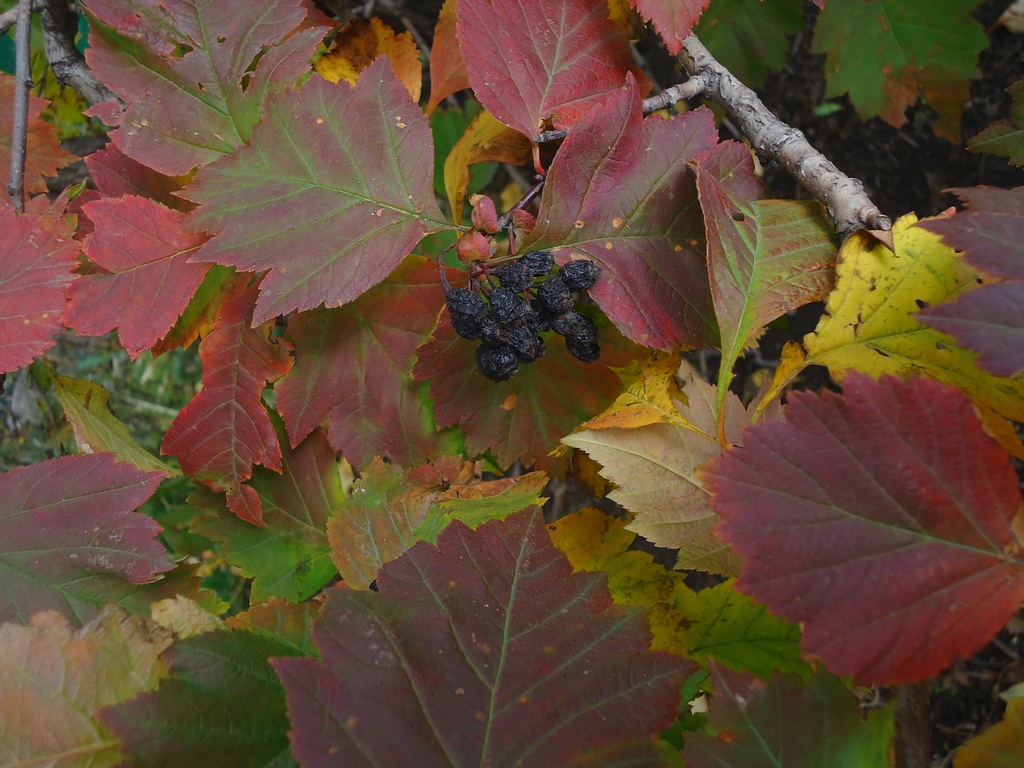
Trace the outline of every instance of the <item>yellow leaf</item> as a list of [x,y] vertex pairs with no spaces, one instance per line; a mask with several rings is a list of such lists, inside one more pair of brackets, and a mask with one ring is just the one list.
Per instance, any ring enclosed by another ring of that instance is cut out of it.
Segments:
[[153,621],[173,633],[178,639],[182,639],[207,632],[226,628],[224,621],[192,600],[182,595],[158,601],[151,605],[151,617]]
[[1014,698],[1009,701],[1003,719],[998,723],[990,727],[979,736],[964,743],[958,750],[953,764],[955,768],[1017,768],[1024,763],[1024,699]]
[[444,181],[455,224],[461,224],[463,206],[470,179],[470,165],[493,161],[521,164],[529,162],[531,158],[531,145],[528,139],[517,131],[506,127],[485,110],[476,116],[450,152],[444,164]]
[[419,51],[409,31],[396,35],[394,31],[377,17],[370,17],[369,24],[359,19],[355,19],[345,26],[326,53],[313,65],[316,71],[329,82],[337,83],[342,79],[354,86],[360,73],[380,56],[388,56],[399,80],[406,88],[415,103],[419,101],[422,84],[422,67]]
[[[698,467],[721,454],[722,447],[717,438],[716,411],[717,389],[700,379],[695,372],[688,373],[684,389],[689,404],[672,403],[675,386],[666,357],[652,356],[650,368],[643,368],[624,394],[604,413],[563,439],[563,443],[584,451],[605,468],[602,473],[619,487],[608,495],[636,515],[628,527],[658,545],[680,549],[676,567],[706,570],[731,575],[738,574],[739,561],[730,549],[711,533],[718,519],[709,504],[709,498],[697,476]],[[750,420],[739,399],[730,393],[725,402],[726,436],[733,444],[740,441],[740,428]],[[635,415],[635,421],[629,421],[624,415]],[[660,411],[663,415],[660,421],[653,420]]]
[[837,283],[816,330],[804,338],[803,349],[789,344],[762,407],[778,395],[807,364],[825,365],[840,383],[847,371],[856,370],[878,377],[886,373],[902,376],[925,375],[959,388],[975,401],[983,413],[987,410],[1012,421],[1024,421],[1024,374],[1010,379],[993,376],[974,365],[975,354],[959,347],[953,339],[920,322],[915,315],[923,307],[951,301],[980,284],[981,278],[936,235],[915,225],[918,219],[910,214],[899,219],[893,227],[895,253],[863,231],[851,235],[843,245],[837,267]]
[[122,609],[107,605],[95,619],[74,632],[65,616],[51,610],[33,615],[29,626],[6,624],[0,626],[0,743],[5,765],[34,765],[110,767],[121,764],[120,742],[94,714],[101,707],[127,701],[142,692],[155,689],[167,670],[159,655],[171,644],[172,635],[154,624],[129,615]]

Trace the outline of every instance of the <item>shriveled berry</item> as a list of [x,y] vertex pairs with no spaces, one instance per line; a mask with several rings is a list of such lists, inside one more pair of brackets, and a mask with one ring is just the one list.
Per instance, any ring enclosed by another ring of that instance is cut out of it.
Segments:
[[529,301],[507,287],[502,286],[493,290],[490,295],[491,307],[499,321],[510,324],[525,317],[530,310]]
[[539,301],[533,300],[530,302],[532,311],[523,321],[532,326],[538,333],[551,330],[551,316]]
[[508,335],[508,343],[512,346],[521,362],[531,362],[542,356],[544,349],[544,343],[532,328],[526,325],[520,325],[513,328]]
[[580,343],[587,343],[597,340],[597,330],[596,325],[591,319],[581,315],[574,310],[570,310],[563,315],[552,319],[552,328],[567,339],[574,339]]
[[588,289],[595,284],[603,271],[597,263],[587,259],[580,259],[568,262],[560,269],[559,276],[573,293]]
[[472,340],[478,339],[482,335],[480,321],[475,317],[459,313],[451,313],[451,322],[453,327],[458,335],[464,338]]
[[518,262],[523,265],[532,276],[537,277],[543,277],[549,274],[554,267],[554,260],[551,251],[545,250],[540,251],[532,251],[522,255]]
[[476,352],[476,360],[478,368],[485,377],[496,382],[508,380],[518,371],[519,365],[515,350],[508,344],[501,342],[484,341]]
[[498,319],[493,311],[489,311],[478,321],[481,335],[485,339],[493,341],[498,339],[501,334],[501,329],[503,325]]
[[537,293],[539,300],[546,310],[553,315],[561,315],[573,308],[574,303],[569,289],[565,282],[559,277],[555,277],[540,284]]
[[527,268],[518,262],[513,262],[500,268],[496,273],[502,287],[505,287],[517,293],[525,291],[533,282],[533,276],[528,272]]
[[591,363],[598,359],[600,355],[600,348],[597,341],[584,342],[572,337],[567,337],[565,341],[567,349],[571,355],[582,362]]
[[454,315],[460,314],[478,318],[483,316],[487,310],[486,304],[480,296],[471,290],[463,288],[456,288],[446,291],[446,303],[450,312]]

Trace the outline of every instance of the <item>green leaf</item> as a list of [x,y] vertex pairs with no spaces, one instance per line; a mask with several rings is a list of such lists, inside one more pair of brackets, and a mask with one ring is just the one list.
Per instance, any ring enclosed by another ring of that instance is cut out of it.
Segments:
[[923,97],[939,116],[935,129],[937,134],[958,143],[963,103],[969,96],[969,80],[977,76],[976,59],[989,44],[982,26],[968,14],[978,3],[974,0],[851,0],[827,3],[818,18],[812,49],[815,53],[825,53],[826,97],[831,98],[847,92],[862,119],[879,116],[898,129],[907,123],[906,110]]
[[769,71],[783,67],[790,47],[790,37],[804,29],[802,0],[711,0],[693,31],[723,65],[746,85],[755,88],[762,86]]
[[123,751],[147,764],[164,768],[192,768],[203,765],[230,768],[282,768],[298,765],[290,753],[284,691],[269,663],[268,658],[297,655],[293,647],[269,637],[245,631],[212,631],[177,642],[164,656],[170,673],[157,690],[100,711],[100,718],[122,741]]
[[262,501],[264,526],[260,528],[241,520],[227,509],[221,497],[201,488],[189,498],[194,505],[214,513],[200,519],[190,527],[193,532],[223,542],[220,553],[229,562],[240,566],[244,575],[253,579],[251,599],[255,603],[264,602],[274,595],[297,603],[306,599],[325,585],[336,573],[330,558],[326,530],[327,520],[332,511],[344,503],[344,493],[335,455],[322,431],[316,430],[296,449],[289,448],[286,440],[281,440],[283,469],[281,474],[262,468],[256,468],[250,483]]
[[1013,99],[1009,117],[995,122],[968,142],[969,147],[974,151],[1006,157],[1013,166],[1024,166],[1024,79],[1006,89]]
[[714,695],[709,707],[708,724],[712,734],[696,733],[687,735],[685,755],[689,768],[865,768],[880,768],[890,765],[888,753],[893,731],[893,708],[876,709],[862,722],[856,700],[837,678],[824,672],[817,673],[806,684],[796,676],[775,677],[765,684],[749,675],[730,671],[711,661],[710,665]]
[[170,476],[182,475],[180,471],[161,461],[147,451],[132,438],[125,425],[112,414],[107,405],[111,393],[93,382],[52,374],[54,388],[68,420],[73,426],[77,443],[82,450],[90,452],[108,452],[114,454],[118,461],[132,464],[144,471],[166,472]]

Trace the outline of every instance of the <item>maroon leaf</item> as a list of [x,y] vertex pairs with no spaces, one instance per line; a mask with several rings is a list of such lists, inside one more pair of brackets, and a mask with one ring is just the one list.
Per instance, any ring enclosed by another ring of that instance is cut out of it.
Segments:
[[566,766],[587,753],[630,742],[640,748],[675,719],[681,683],[694,664],[664,652],[648,651],[649,635],[643,615],[613,607],[604,575],[573,573],[567,558],[551,544],[538,510],[481,525],[475,532],[456,522],[440,534],[437,547],[421,543],[382,569],[378,578],[379,594],[332,589],[313,633],[324,660],[282,659],[272,662],[287,692],[293,751],[303,766],[400,765],[414,754],[418,765]]
[[262,526],[262,505],[257,491],[243,483],[251,477],[253,464],[261,464],[281,472],[281,449],[273,426],[261,400],[264,386],[288,371],[291,361],[288,344],[271,336],[271,322],[252,329],[252,309],[256,294],[256,285],[238,292],[221,307],[216,328],[199,344],[203,367],[203,388],[177,417],[163,439],[162,453],[176,455],[184,472],[200,483],[218,491],[226,491],[229,508],[243,520]]
[[445,98],[470,86],[469,75],[459,47],[456,35],[457,12],[459,0],[446,0],[440,12],[430,53],[430,80],[431,90],[426,110],[428,114]]
[[919,225],[940,235],[949,246],[962,251],[967,262],[993,276],[1007,279],[1003,283],[981,287],[962,296],[957,301],[928,308],[917,314],[924,322],[953,337],[964,346],[979,353],[977,365],[998,376],[1013,376],[1024,370],[1024,187],[1008,190],[981,187],[953,190],[969,208],[950,217],[927,220]]
[[618,90],[631,67],[632,55],[625,32],[609,20],[607,4],[590,0],[459,0],[457,34],[475,95],[497,119],[532,138],[549,117],[556,128],[566,128],[578,122],[591,109]]
[[54,337],[61,329],[66,306],[65,289],[72,281],[79,245],[72,237],[74,231],[64,218],[53,212],[41,215],[27,213],[19,216],[7,202],[0,203],[0,287],[0,373],[13,372],[55,345]]
[[637,350],[601,318],[598,323],[601,358],[592,364],[581,363],[569,354],[561,338],[552,334],[548,337],[545,356],[523,367],[510,381],[495,383],[483,377],[476,366],[475,353],[476,345],[456,335],[445,309],[436,331],[419,350],[414,376],[421,379],[431,378],[430,394],[434,401],[435,419],[439,426],[461,425],[469,454],[473,457],[492,450],[501,466],[508,467],[519,458],[528,466],[551,472],[564,465],[564,460],[548,456],[562,438],[587,419],[608,407],[621,390],[621,381],[611,368],[624,365],[638,356]]
[[355,88],[314,77],[302,90],[282,93],[268,103],[263,122],[255,129],[252,146],[200,171],[187,197],[204,205],[195,213],[195,225],[217,233],[196,255],[195,260],[210,260],[252,271],[272,270],[263,282],[253,321],[260,322],[295,309],[309,309],[325,302],[329,308],[349,302],[383,279],[398,266],[428,229],[444,225],[433,194],[433,150],[430,129],[423,113],[396,78],[385,56],[363,71]]
[[918,379],[905,383],[891,376],[877,381],[855,372],[846,377],[844,395],[793,393],[785,422],[761,423],[744,431],[744,447],[731,449],[703,473],[715,510],[723,519],[718,531],[748,558],[737,586],[792,622],[805,622],[802,644],[807,652],[821,657],[831,670],[867,684],[904,682],[934,675],[958,656],[968,656],[990,639],[1017,610],[1024,595],[1022,543],[1011,526],[1021,504],[1016,475],[1004,450],[984,430],[969,399],[957,390],[932,380]]
[[111,454],[65,456],[0,475],[0,620],[25,622],[30,614],[52,608],[84,622],[97,613],[103,602],[119,600],[133,591],[132,584],[142,584],[173,567],[157,537],[161,530],[157,522],[133,511],[152,495],[164,474],[140,471],[130,464],[117,463]]
[[97,76],[129,105],[118,120],[109,109],[102,109],[102,120],[120,122],[110,138],[124,153],[166,175],[181,175],[231,152],[248,141],[268,95],[290,87],[308,70],[309,60],[327,29],[305,25],[305,11],[300,0],[282,0],[272,3],[254,3],[247,0],[220,0],[215,3],[190,3],[167,0],[87,0],[91,31],[86,59]]
[[[27,193],[47,192],[47,185],[44,177],[57,175],[58,170],[76,161],[77,157],[60,148],[53,126],[43,121],[39,116],[50,102],[29,94],[27,146],[24,173],[24,186]],[[0,73],[0,177],[6,181],[10,179],[10,170],[12,138],[11,133],[14,123],[13,105],[16,82],[14,77]]]
[[171,210],[148,198],[130,195],[119,199],[108,198],[87,204],[83,210],[96,228],[84,241],[83,248],[90,260],[105,271],[80,276],[69,288],[68,324],[84,335],[102,335],[118,327],[121,344],[134,359],[142,350],[150,348],[172,328],[211,265],[189,263],[188,259],[207,238],[183,227],[184,214]]
[[666,47],[671,54],[676,55],[681,50],[682,42],[690,33],[693,26],[704,10],[708,7],[710,0],[630,0],[630,4],[641,14],[644,19],[652,22],[657,32],[661,35]]
[[173,177],[162,174],[134,160],[123,153],[115,144],[111,143],[104,148],[85,157],[84,161],[97,190],[105,197],[120,197],[128,194],[152,198],[169,207],[177,209],[191,209],[191,205],[172,194],[186,184],[189,177]]
[[704,253],[704,224],[697,199],[694,175],[688,164],[706,155],[716,144],[717,136],[712,113],[702,109],[666,120],[657,117],[642,119],[640,93],[630,77],[630,83],[601,106],[590,112],[565,140],[549,171],[535,228],[522,249],[541,247],[555,248],[563,261],[572,253],[585,255],[601,264],[606,273],[589,293],[624,334],[639,344],[666,350],[680,346],[699,347],[718,342]]
[[415,464],[441,454],[431,410],[423,386],[410,378],[416,350],[433,328],[444,299],[436,264],[411,256],[392,276],[349,305],[336,309],[321,309],[295,316],[289,322],[286,337],[295,345],[295,368],[276,385],[278,408],[285,420],[293,447],[322,422],[330,419],[328,434],[332,446],[359,468],[366,467],[375,456],[387,455],[399,464]]

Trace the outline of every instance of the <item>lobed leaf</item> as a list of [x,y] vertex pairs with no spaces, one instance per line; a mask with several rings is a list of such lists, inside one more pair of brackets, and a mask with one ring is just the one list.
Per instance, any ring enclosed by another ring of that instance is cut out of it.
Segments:
[[714,696],[709,706],[708,724],[715,736],[699,732],[687,735],[685,757],[690,768],[758,768],[769,765],[785,768],[856,768],[889,764],[889,751],[894,729],[892,707],[873,710],[865,722],[860,717],[857,702],[838,679],[824,672],[818,672],[806,683],[794,676],[776,677],[765,683],[748,674],[729,671],[712,661],[710,666]]
[[111,413],[107,405],[111,393],[94,382],[62,376],[54,373],[52,377],[54,388],[63,409],[66,418],[72,425],[79,448],[88,453],[110,453],[120,462],[130,463],[142,471],[163,472],[170,476],[181,475],[180,471],[156,458],[131,437],[126,426]]
[[378,581],[380,594],[332,589],[314,631],[324,661],[283,659],[272,662],[287,691],[293,751],[304,766],[399,764],[412,754],[422,766],[477,765],[572,765],[604,750],[651,751],[651,735],[675,720],[681,683],[694,665],[669,654],[647,650],[649,638],[642,615],[613,608],[602,577],[572,573],[567,560],[550,544],[539,511],[524,511],[505,520],[486,523],[475,532],[458,523],[439,534],[437,548],[422,542],[382,569]]
[[213,4],[176,0],[88,0],[84,4],[91,25],[86,59],[95,75],[128,105],[121,115],[106,107],[100,114],[106,123],[120,125],[110,136],[114,144],[128,156],[169,177],[188,174],[193,168],[212,162],[250,142],[252,127],[258,122],[269,97],[291,87],[308,69],[309,61],[327,29],[306,24],[306,12],[300,0],[282,0],[272,3],[253,3],[246,0],[219,0]]
[[744,431],[744,447],[733,449],[704,469],[703,476],[716,512],[724,519],[717,531],[746,558],[738,587],[792,622],[804,622],[803,646],[837,674],[850,674],[860,683],[889,684],[922,679],[940,671],[957,657],[970,655],[998,632],[1024,599],[1024,544],[1012,527],[1022,501],[1007,453],[984,430],[969,400],[957,390],[927,379],[898,380],[851,373],[845,380],[844,395],[792,393],[784,422],[759,424]]
[[680,52],[683,42],[704,10],[708,8],[709,0],[630,0],[630,5],[638,11],[644,18],[652,23],[664,42],[670,54],[676,55]]
[[259,323],[294,310],[310,309],[324,302],[329,308],[352,301],[396,269],[426,232],[444,226],[432,191],[433,148],[427,119],[395,76],[385,56],[363,71],[354,89],[344,82],[334,85],[314,76],[301,91],[287,91],[270,99],[250,146],[200,171],[184,196],[203,205],[193,215],[192,224],[215,234],[192,258],[232,265],[248,271],[270,270],[262,283],[253,321]]
[[66,617],[48,610],[33,615],[30,625],[0,624],[0,764],[7,766],[59,766],[63,768],[112,768],[123,761],[118,740],[94,714],[98,708],[124,701],[142,691],[153,689],[167,672],[159,654],[171,644],[171,634],[149,622],[127,615],[124,611],[109,605],[94,619],[77,631],[72,631]]
[[857,2],[833,2],[824,7],[818,18],[812,48],[813,52],[826,54],[826,96],[832,98],[847,92],[862,119],[878,116],[898,129],[907,123],[906,110],[923,97],[938,115],[935,132],[958,144],[963,103],[969,96],[969,80],[977,76],[976,59],[989,44],[982,26],[969,15],[973,5],[959,0],[904,0],[895,4],[882,0],[861,0]]
[[[48,101],[29,94],[27,134],[26,140],[27,146],[24,170],[24,189],[27,194],[47,192],[46,177],[56,176],[59,170],[78,160],[76,156],[61,149],[53,126],[41,119],[40,115],[48,105]],[[15,77],[0,72],[0,177],[9,181],[12,149],[12,133],[15,120],[13,111],[14,97],[17,86]]]
[[969,208],[950,217],[925,220],[920,226],[942,236],[944,242],[962,252],[965,262],[997,278],[1005,278],[1006,282],[982,287],[958,298],[952,302],[926,308],[918,314],[928,325],[955,338],[967,348],[979,353],[975,364],[996,376],[1015,376],[1024,370],[1024,235],[1024,187],[1011,190],[981,188],[953,190]]
[[428,115],[447,97],[459,91],[470,87],[469,75],[456,37],[457,29],[458,0],[445,0],[440,11],[430,53],[430,78],[431,90],[426,109]]
[[620,88],[633,60],[626,33],[608,19],[607,3],[584,0],[531,0],[525,3],[514,0],[458,0],[457,36],[475,96],[496,119],[532,138],[539,132],[548,118],[556,128],[566,128],[579,122],[582,117]]
[[92,618],[104,602],[115,601],[131,593],[133,584],[145,584],[173,567],[157,538],[161,528],[150,518],[133,511],[153,494],[164,473],[143,472],[130,465],[115,462],[110,453],[63,457],[12,470],[0,478],[0,621],[24,620],[33,612],[53,609],[84,622]]
[[666,120],[657,117],[642,119],[640,91],[630,77],[626,88],[617,90],[602,106],[593,109],[568,136],[550,166],[534,230],[520,249],[551,248],[563,262],[572,256],[585,256],[599,263],[605,272],[589,293],[621,332],[636,343],[668,351],[680,346],[699,347],[718,343],[704,253],[704,225],[699,208],[691,162],[706,155],[715,145],[717,136],[710,111],[698,110]]
[[499,519],[541,502],[540,495],[548,480],[541,472],[482,482],[480,467],[453,457],[445,457],[427,465],[405,470],[377,459],[367,466],[354,486],[352,497],[336,509],[327,525],[332,557],[347,585],[354,589],[368,589],[382,566],[398,557],[419,540],[435,541],[439,532],[454,519],[474,527],[490,519]]
[[393,70],[408,92],[412,101],[418,102],[422,83],[422,68],[419,51],[409,31],[398,35],[378,17],[374,16],[367,22],[355,17],[343,27],[325,54],[315,62],[314,68],[325,79],[333,83],[343,80],[352,85],[356,85],[360,73],[380,56],[386,56],[390,60]]
[[318,652],[312,638],[312,622],[318,616],[322,601],[318,598],[296,604],[292,604],[278,598],[272,598],[264,604],[253,605],[246,611],[228,618],[225,622],[229,628],[249,631],[281,642],[293,649],[294,653],[288,655],[318,656]]
[[742,144],[721,144],[697,165],[697,185],[706,224],[711,292],[722,339],[722,360],[719,368],[717,404],[719,439],[724,441],[724,406],[736,361],[768,322],[809,302],[825,300],[834,285],[836,251],[832,230],[821,205],[815,202],[751,199],[749,179],[755,179],[749,150]]
[[1012,98],[1009,117],[996,121],[983,131],[968,141],[968,145],[973,151],[1006,157],[1013,166],[1024,166],[1024,79],[1006,89]]
[[5,202],[0,205],[0,231],[4,232],[0,244],[0,374],[10,372],[28,364],[55,344],[54,338],[61,329],[66,306],[65,290],[72,281],[79,245],[73,238],[74,230],[65,219],[54,212],[43,214],[16,214],[14,208]]
[[466,440],[466,450],[471,457],[491,450],[501,466],[508,467],[521,458],[525,465],[548,471],[564,464],[564,460],[548,456],[559,440],[590,415],[607,407],[620,389],[620,382],[613,368],[625,364],[635,356],[635,348],[627,342],[602,318],[597,319],[602,355],[594,364],[581,363],[568,353],[561,338],[550,335],[544,357],[524,367],[509,381],[495,383],[485,379],[476,367],[474,344],[456,335],[444,309],[438,327],[427,342],[419,348],[413,375],[419,379],[431,378],[430,394],[434,401],[436,423],[443,427],[460,425]]
[[165,207],[149,198],[130,195],[115,199],[108,198],[88,203],[82,209],[96,228],[83,241],[85,255],[100,269],[80,276],[68,289],[67,323],[83,335],[99,336],[117,328],[120,342],[133,360],[142,351],[153,347],[174,325],[210,268],[209,264],[191,263],[190,258],[207,238],[185,228],[183,214]]
[[227,506],[243,520],[258,525],[263,525],[262,503],[257,491],[244,483],[251,477],[253,465],[258,463],[281,472],[281,448],[269,416],[261,401],[264,386],[288,371],[292,363],[286,343],[271,335],[271,322],[252,329],[252,316],[257,286],[238,288],[220,307],[217,327],[201,341],[199,352],[203,365],[203,388],[178,415],[165,435],[161,448],[162,453],[176,455],[183,470],[197,482],[218,491],[227,491]]
[[245,631],[211,631],[179,641],[162,656],[169,673],[156,690],[100,710],[99,718],[122,742],[122,750],[137,761],[166,768],[191,768],[199,764],[243,768],[280,768],[297,765],[289,750],[284,690],[268,662],[269,657],[296,656],[293,648],[272,638]]
[[283,444],[280,471],[273,471],[257,467],[248,486],[257,496],[262,512],[262,526],[256,527],[232,513],[218,496],[204,490],[191,495],[190,503],[213,514],[198,519],[190,528],[193,532],[222,543],[220,553],[224,560],[240,567],[243,577],[252,578],[251,601],[258,604],[277,596],[293,602],[305,601],[337,574],[330,559],[326,528],[331,512],[345,502],[336,458],[323,433],[317,430],[294,450]]
[[162,174],[124,154],[114,143],[109,143],[103,148],[86,156],[84,160],[89,176],[102,196],[114,198],[130,195],[135,195],[151,198],[162,205],[178,210],[184,210],[191,206],[186,202],[173,194],[187,184],[189,176],[169,176]]
[[436,264],[412,255],[390,277],[353,302],[337,309],[318,309],[291,317],[285,336],[295,347],[295,367],[275,386],[278,410],[284,418],[293,447],[327,419],[330,444],[358,468],[366,467],[375,456],[385,455],[402,464],[419,463],[446,450],[459,451],[451,434],[438,434],[424,386],[411,378],[416,349],[434,328],[444,297]]

